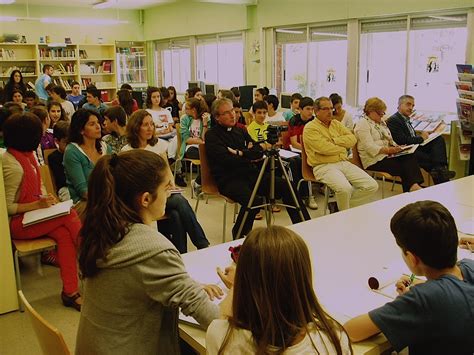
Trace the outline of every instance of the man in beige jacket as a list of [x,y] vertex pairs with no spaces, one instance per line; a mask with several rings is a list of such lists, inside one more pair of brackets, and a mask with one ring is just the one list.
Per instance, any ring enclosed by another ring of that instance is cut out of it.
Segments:
[[343,210],[365,203],[373,193],[377,192],[378,186],[376,181],[360,168],[348,161],[347,150],[356,144],[356,137],[341,122],[332,119],[333,105],[329,98],[325,97],[320,97],[314,101],[314,111],[317,118],[306,125],[303,134],[303,138],[304,148],[307,154],[308,160],[308,164],[313,167],[313,171],[315,178],[319,181],[328,185],[335,193],[338,209]]

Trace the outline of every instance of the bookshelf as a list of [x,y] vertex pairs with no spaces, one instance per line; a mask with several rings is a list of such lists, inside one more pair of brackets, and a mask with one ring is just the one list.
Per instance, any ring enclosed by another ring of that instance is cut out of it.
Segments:
[[450,167],[450,170],[456,171],[457,177],[462,177],[469,174],[469,163],[471,156],[473,134],[474,122],[474,93],[473,89],[474,83],[474,69],[472,65],[468,64],[457,64],[458,80],[455,83],[459,97],[456,101],[458,120],[451,125]]
[[116,42],[117,79],[117,83],[118,87],[125,83],[129,84],[136,90],[146,90],[148,85],[147,74],[146,51],[145,42]]
[[67,91],[71,90],[72,81],[78,81],[83,89],[90,84],[94,84],[103,92],[103,96],[111,99],[115,97],[117,81],[116,74],[115,44],[31,44],[9,43],[0,43],[0,86],[4,86],[8,80],[11,73],[14,69],[18,69],[22,72],[25,83],[31,82],[33,86],[35,81],[42,72],[43,65],[50,64],[55,68],[52,78],[54,84],[63,86]]

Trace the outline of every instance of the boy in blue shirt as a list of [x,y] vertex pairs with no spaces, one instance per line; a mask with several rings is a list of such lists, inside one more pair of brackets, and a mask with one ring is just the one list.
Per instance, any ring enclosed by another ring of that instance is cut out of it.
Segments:
[[457,263],[458,234],[454,219],[448,210],[438,202],[430,201],[420,201],[408,205],[399,210],[392,218],[390,228],[395,237],[397,245],[401,248],[404,261],[413,273],[427,278],[426,282],[420,281],[411,285],[408,278],[401,278],[396,285],[399,296],[393,301],[364,315],[359,316],[347,322],[344,326],[352,341],[361,341],[382,331],[397,352],[408,346],[410,355],[423,354],[474,354],[474,260],[464,259]]
[[300,100],[303,98],[301,94],[297,93],[293,93],[291,97],[290,110],[283,112],[283,116],[286,122],[287,121],[288,122],[294,116],[299,113]]

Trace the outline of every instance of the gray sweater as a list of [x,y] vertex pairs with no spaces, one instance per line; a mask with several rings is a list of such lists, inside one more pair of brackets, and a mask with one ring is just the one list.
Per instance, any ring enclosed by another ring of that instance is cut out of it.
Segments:
[[131,225],[129,233],[107,253],[107,260],[98,262],[100,272],[95,276],[84,280],[84,302],[82,309],[76,344],[76,354],[179,354],[177,325],[179,307],[185,315],[193,316],[205,329],[219,314],[218,307],[210,301],[202,286],[190,278],[185,269],[179,253],[173,245],[154,228],[141,224]]

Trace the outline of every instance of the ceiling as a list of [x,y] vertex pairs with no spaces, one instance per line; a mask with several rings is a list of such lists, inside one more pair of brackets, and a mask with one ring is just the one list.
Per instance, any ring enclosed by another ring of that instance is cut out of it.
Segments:
[[[169,3],[201,2],[217,3],[228,4],[234,4],[251,5],[256,4],[257,0],[115,0],[116,4],[112,8],[129,9],[143,9]],[[60,0],[16,0],[15,4],[27,4],[36,6],[40,5],[49,6],[54,6],[83,7],[90,7],[94,4],[101,1],[99,0],[66,0],[68,1]]]

